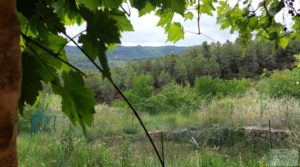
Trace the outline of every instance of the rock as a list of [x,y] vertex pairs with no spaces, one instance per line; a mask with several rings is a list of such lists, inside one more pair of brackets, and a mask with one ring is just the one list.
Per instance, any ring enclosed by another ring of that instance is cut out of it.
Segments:
[[[256,137],[269,138],[270,136],[270,129],[267,127],[263,127],[252,126],[248,127],[245,127],[245,135],[247,136]],[[275,129],[271,128],[271,138],[274,139],[279,140],[277,141],[283,140],[289,136],[290,132],[287,130],[279,129]]]

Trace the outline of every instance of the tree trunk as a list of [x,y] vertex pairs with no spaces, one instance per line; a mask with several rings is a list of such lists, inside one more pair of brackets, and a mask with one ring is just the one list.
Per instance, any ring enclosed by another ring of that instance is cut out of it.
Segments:
[[20,34],[19,23],[16,14],[16,0],[0,0],[0,166],[11,167],[17,167],[16,148],[16,121],[18,106],[18,101],[20,96],[22,72],[21,67],[21,60],[19,44],[19,38]]

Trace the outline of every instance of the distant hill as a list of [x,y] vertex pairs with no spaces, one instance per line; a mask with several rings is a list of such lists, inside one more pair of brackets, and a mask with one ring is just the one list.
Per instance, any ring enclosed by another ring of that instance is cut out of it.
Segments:
[[[119,45],[111,52],[107,52],[108,59],[119,60],[131,60],[148,59],[160,57],[173,53],[179,54],[184,52],[196,46],[188,47],[167,46],[156,47],[144,46],[123,46]],[[78,48],[74,46],[66,46],[66,48],[65,49],[69,58],[72,59],[73,56],[79,56],[82,54]]]
[[[189,47],[165,46],[158,47],[140,46],[123,46],[119,45],[111,52],[107,51],[107,56],[109,60],[109,65],[110,67],[123,65],[125,61],[133,61],[138,60],[151,59],[160,57],[164,56],[168,54],[174,53],[178,54],[183,53],[188,50],[197,46]],[[83,70],[95,70],[95,69],[94,65],[87,60],[87,59],[76,46],[67,46],[66,45],[65,50],[68,56],[70,63]],[[98,59],[96,59],[96,62],[98,62]]]

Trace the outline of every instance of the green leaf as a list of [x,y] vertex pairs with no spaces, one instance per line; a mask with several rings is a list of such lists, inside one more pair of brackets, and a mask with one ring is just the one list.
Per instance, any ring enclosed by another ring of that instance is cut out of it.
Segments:
[[39,95],[39,91],[43,90],[42,82],[46,84],[54,80],[55,79],[56,71],[55,69],[45,62],[33,53],[26,50],[22,54],[22,60],[23,74],[22,87],[21,96],[19,102],[20,112],[22,115],[24,103],[25,104],[26,103],[30,105],[33,105],[37,99]]
[[27,0],[25,4],[23,0],[17,0],[17,9],[19,13],[20,11],[23,15],[24,16],[29,19],[35,14],[35,9],[34,11],[35,5],[36,4],[40,1],[38,0]]
[[192,12],[188,11],[190,12],[186,12],[184,15],[184,19],[185,21],[190,20],[192,20],[194,16]]
[[37,59],[32,56],[27,52],[24,52],[22,55],[23,78],[22,85],[22,91],[21,95],[20,102],[22,105],[25,101],[28,104],[33,105],[37,98],[39,94],[38,92],[41,90],[42,90],[42,84],[41,82],[42,78],[39,72],[43,67],[41,65],[37,60]]
[[103,76],[107,78],[108,80],[112,80],[110,70],[108,63],[108,61],[106,55],[106,51],[107,49],[104,43],[100,44],[100,55],[98,56],[100,64],[101,64],[103,71]]
[[215,7],[213,5],[213,0],[204,0],[200,1],[203,3],[200,5],[200,13],[207,14],[211,16],[213,16],[213,11],[215,11]]
[[31,38],[44,48],[46,48],[54,54],[56,55],[53,55],[41,48],[31,41],[27,41],[27,46],[32,48],[33,49],[35,53],[31,53],[32,52],[34,52],[31,49],[29,50],[31,54],[32,55],[36,56],[35,54],[39,55],[38,59],[39,59],[47,64],[47,66],[57,69],[62,70],[68,71],[69,69],[69,67],[54,57],[60,56],[59,57],[60,59],[67,60],[64,49],[63,49],[66,44],[66,39],[65,39],[60,36],[52,34],[48,34],[47,38],[43,39],[43,41],[39,41],[41,40],[37,38]]
[[91,11],[96,12],[101,3],[101,1],[97,0],[76,0],[76,2],[83,5]]
[[131,6],[132,6],[137,9],[140,10],[144,8],[146,6],[147,0],[130,0]]
[[65,25],[72,25],[76,23],[79,24],[83,23],[83,21],[80,15],[79,14],[79,9],[78,5],[77,5],[75,0],[64,0],[62,1],[58,1],[54,2],[52,6],[53,6],[57,14],[60,18],[60,19],[64,21]]
[[182,15],[183,17],[184,13],[184,12],[186,8],[185,5],[186,7],[186,1],[184,0],[163,0],[162,3],[163,3],[163,7],[166,9],[170,9],[174,12],[176,12]]
[[289,38],[287,37],[283,37],[279,39],[279,44],[281,47],[281,48],[285,49],[287,47],[289,42]]
[[116,48],[117,44],[111,44],[107,46],[109,52],[111,52]]
[[48,47],[47,48],[51,50],[55,53],[56,53],[66,46],[66,45],[68,42],[66,39],[61,36],[52,34],[50,34],[47,39],[47,41],[45,41],[44,45]]
[[176,22],[169,24],[165,29],[165,30],[168,35],[167,41],[170,41],[175,43],[176,42],[179,40],[184,38],[184,33],[183,28],[181,24],[177,22]]
[[258,23],[258,18],[254,16],[255,17],[252,17],[249,19],[248,26],[251,30],[254,30]]
[[[97,56],[98,57],[103,70],[103,76],[110,80],[111,80],[111,75],[110,70],[108,64],[107,58],[105,53],[107,49],[102,41],[95,40],[93,37],[89,37],[88,35],[83,35],[79,38],[79,42],[82,43],[83,43],[83,48],[88,55],[89,56],[94,60]],[[111,44],[113,44],[112,42]],[[98,49],[95,49],[96,48]]]
[[277,13],[281,11],[282,8],[284,8],[284,2],[283,0],[277,1],[279,0],[274,0],[271,5],[270,9],[269,10],[269,16],[274,17]]
[[119,8],[123,1],[124,0],[102,0],[102,4],[106,7],[109,8],[115,8],[115,9]]
[[119,29],[117,25],[118,24],[116,20],[111,17],[111,13],[107,10],[101,11],[103,10],[98,10],[94,13],[86,9],[83,8],[81,9],[82,17],[86,20],[87,24],[87,31],[86,29],[89,39],[89,40],[93,40],[100,41],[104,42],[108,44],[115,43],[120,43],[120,34]]
[[145,6],[140,10],[139,11],[139,17],[140,17],[148,13],[149,13],[155,9],[155,8],[151,3],[147,1]]
[[68,73],[64,72],[62,75],[62,83],[58,80],[52,83],[52,87],[54,92],[62,97],[62,112],[64,112],[72,122],[75,126],[78,121],[85,131],[85,125],[91,126],[93,121],[93,115],[95,112],[95,108],[94,108],[96,104],[94,97],[94,93],[90,90],[86,88],[85,89],[84,83],[82,77],[78,72],[71,71]]
[[124,31],[134,31],[133,27],[131,23],[124,13],[120,11],[113,11],[110,17],[114,19],[117,22],[116,25],[119,29],[119,30]]
[[157,16],[161,18],[160,19],[158,23],[157,22],[157,26],[159,26],[163,27],[168,24],[171,23],[174,15],[174,12],[170,11],[172,10],[167,10],[162,13],[161,9],[160,11],[159,9],[156,13]]

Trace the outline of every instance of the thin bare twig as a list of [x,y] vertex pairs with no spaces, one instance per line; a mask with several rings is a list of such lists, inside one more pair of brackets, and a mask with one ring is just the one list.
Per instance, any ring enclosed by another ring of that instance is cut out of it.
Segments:
[[[78,37],[78,36],[84,34],[82,33],[86,32],[86,30],[85,30],[81,31],[81,32],[77,34],[73,37],[71,38],[74,39]],[[66,45],[62,46],[59,50],[58,52],[59,54],[62,50],[62,49],[66,48],[65,47],[70,41],[69,39],[67,43],[66,44]]]
[[198,35],[202,35],[212,41],[216,41],[214,39],[205,34],[200,32],[200,33],[187,30],[184,30],[185,32],[194,34]]
[[197,14],[197,22],[198,30],[198,34],[202,34],[200,32],[200,0],[198,0]]

